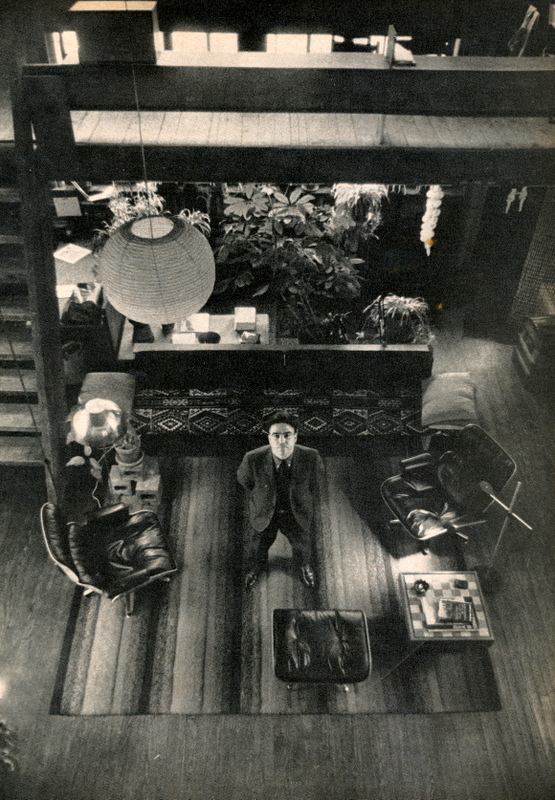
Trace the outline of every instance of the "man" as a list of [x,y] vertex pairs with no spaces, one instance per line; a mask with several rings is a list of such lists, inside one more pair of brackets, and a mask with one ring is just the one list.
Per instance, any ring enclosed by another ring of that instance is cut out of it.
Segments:
[[292,546],[293,554],[300,566],[303,583],[310,588],[315,587],[315,576],[312,564],[312,543],[310,537],[314,511],[314,494],[324,470],[322,459],[317,450],[297,444],[298,419],[294,416],[285,412],[276,412],[268,422],[268,434],[269,444],[246,453],[237,472],[238,481],[248,493],[249,507],[249,516],[253,531],[248,557],[245,588],[250,589],[258,580],[266,564],[269,550],[280,531],[286,536]]

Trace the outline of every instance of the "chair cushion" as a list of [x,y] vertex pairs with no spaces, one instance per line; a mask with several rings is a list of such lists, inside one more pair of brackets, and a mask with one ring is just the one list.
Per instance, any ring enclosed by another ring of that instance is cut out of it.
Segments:
[[461,513],[472,514],[481,512],[489,502],[489,498],[480,489],[479,484],[480,476],[470,461],[461,457],[460,452],[448,451],[441,456],[438,466],[437,473],[439,482],[446,492],[455,508]]
[[366,621],[363,612],[359,611],[274,609],[273,618],[275,673],[278,678],[287,682],[331,683],[353,683],[365,680],[370,673],[370,652]]
[[[385,480],[381,487],[382,496],[385,502],[394,515],[404,526],[409,534],[416,538],[428,539],[446,532],[447,529],[441,520],[451,521],[451,513],[454,509],[451,505],[450,497],[442,486],[435,480],[435,484],[422,482],[422,486],[409,477],[398,475]],[[423,525],[423,515],[429,515],[427,522]]]
[[73,559],[82,582],[93,585],[100,589],[109,597],[114,598],[119,595],[137,588],[155,579],[171,574],[177,570],[174,560],[169,551],[156,514],[150,511],[140,511],[130,515],[127,520],[120,524],[109,526],[102,520],[92,520],[84,526],[73,524],[68,525],[69,543]]
[[96,398],[106,399],[115,402],[126,415],[130,417],[133,407],[136,381],[134,376],[127,373],[91,372],[86,375],[79,394],[78,402],[81,406],[91,399]]
[[447,429],[456,429],[477,421],[477,416],[475,394],[475,385],[469,373],[465,372],[462,373],[441,373],[423,381],[423,389],[421,423],[424,428],[429,427]]

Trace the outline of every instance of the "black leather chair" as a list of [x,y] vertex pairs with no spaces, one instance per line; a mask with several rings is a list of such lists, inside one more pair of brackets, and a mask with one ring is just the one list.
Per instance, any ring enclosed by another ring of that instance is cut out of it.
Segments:
[[40,511],[42,533],[48,554],[61,571],[75,583],[85,589],[85,593],[100,593],[112,600],[123,598],[128,617],[132,612],[135,591],[155,581],[169,579],[177,570],[174,559],[168,547],[156,514],[150,511],[140,511],[130,514],[126,506],[121,504],[101,509],[89,518],[85,524],[66,523],[58,506],[47,502]]
[[[450,440],[450,449],[440,455],[427,452],[401,461],[399,474],[385,480],[381,488],[382,497],[395,519],[410,536],[422,542],[449,532],[456,533],[464,539],[469,538],[460,531],[466,527],[484,523],[483,515],[493,502],[492,495],[499,495],[515,472],[516,466],[513,460],[493,438],[477,425],[472,424],[466,426]],[[492,493],[487,493],[486,488],[492,489]]]
[[275,675],[290,687],[294,684],[342,684],[347,692],[348,685],[367,680],[371,670],[371,657],[366,618],[362,611],[275,609],[273,613],[273,646]]

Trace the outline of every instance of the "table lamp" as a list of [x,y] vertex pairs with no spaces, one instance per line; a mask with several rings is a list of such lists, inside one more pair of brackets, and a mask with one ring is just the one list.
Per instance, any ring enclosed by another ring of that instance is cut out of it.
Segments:
[[94,448],[103,448],[110,447],[123,437],[126,431],[126,422],[123,412],[115,402],[101,398],[94,398],[89,400],[80,408],[74,414],[71,421],[71,428],[74,440],[80,444]]

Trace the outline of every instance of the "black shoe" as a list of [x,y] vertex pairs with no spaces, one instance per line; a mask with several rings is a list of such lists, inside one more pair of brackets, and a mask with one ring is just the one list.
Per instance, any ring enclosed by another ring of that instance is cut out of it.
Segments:
[[246,591],[250,590],[258,581],[263,571],[263,566],[258,566],[248,571],[245,577],[244,582],[244,587]]
[[175,327],[175,323],[166,323],[161,325],[163,337],[164,336],[168,336],[174,332]]
[[302,580],[305,586],[309,588],[315,588],[316,583],[315,576],[314,572],[310,564],[305,564],[301,566],[301,574]]

